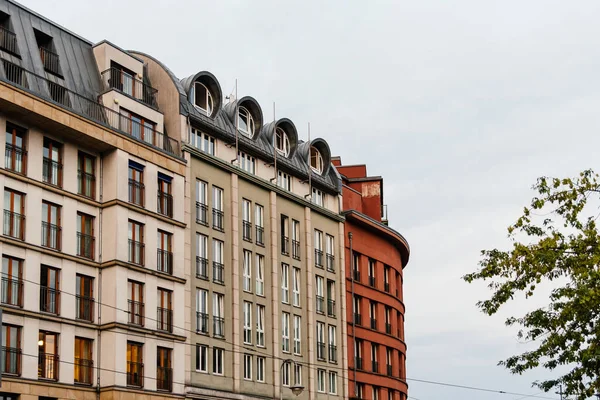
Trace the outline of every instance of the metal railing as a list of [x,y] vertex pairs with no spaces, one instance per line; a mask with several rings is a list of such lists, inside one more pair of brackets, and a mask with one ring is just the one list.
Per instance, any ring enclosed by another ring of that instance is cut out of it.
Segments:
[[208,206],[205,204],[198,202],[196,202],[196,222],[204,225],[208,225]]
[[144,266],[144,251],[145,247],[144,243],[136,241],[129,239],[129,259],[128,257],[129,262],[140,265]]
[[355,362],[355,365],[356,369],[361,370],[363,370],[363,361],[362,357],[356,357],[354,358]]
[[157,213],[170,217],[174,216],[173,215],[173,198],[171,194],[159,191],[158,190],[157,199]]
[[109,68],[101,73],[102,82],[105,90],[111,89],[115,89],[125,94],[135,98],[148,105],[154,108],[158,108],[157,100],[158,94],[158,90],[154,88],[124,71],[117,68]]
[[91,385],[93,382],[93,373],[94,369],[93,360],[80,358],[75,357],[74,364],[75,369],[74,374],[74,383],[80,384]]
[[11,144],[6,144],[5,151],[5,168],[16,173],[26,175],[26,168],[27,152],[25,148],[21,147],[14,146]]
[[129,202],[140,206],[144,208],[144,203],[145,185],[142,183],[130,178],[128,183],[129,187],[129,191],[128,196]]
[[375,287],[375,277],[373,276],[369,276],[369,284],[371,287]]
[[164,391],[172,391],[173,376],[172,372],[172,368],[157,366],[157,376],[156,380],[157,390]]
[[52,51],[44,47],[40,47],[39,49],[42,62],[45,70],[48,72],[61,76],[60,67],[60,60],[58,55]]
[[329,361],[333,363],[337,363],[337,346],[332,344],[329,344]]
[[157,271],[165,273],[171,275],[173,274],[173,253],[169,251],[161,249],[157,249]]
[[209,317],[207,313],[199,312],[197,312],[196,315],[196,331],[200,333],[208,334],[208,319]]
[[8,347],[3,346],[2,349],[3,353],[2,360],[2,374],[18,375],[17,376],[21,374],[21,365],[22,351],[20,348]]
[[77,255],[81,257],[89,258],[90,259],[94,259],[95,237],[91,235],[85,234],[77,231]]
[[0,26],[0,48],[7,52],[11,53],[15,55],[19,55],[16,34],[8,29],[4,27]]
[[372,361],[372,372],[374,372],[378,373],[379,369],[378,366],[378,362],[376,361]]
[[6,277],[1,277],[1,303],[12,306],[23,307],[23,282],[21,279],[17,279]]
[[318,249],[315,249],[315,266],[318,268],[323,269],[323,251]]
[[55,354],[45,353],[40,352],[38,356],[38,374],[39,378],[57,381],[59,376],[59,356]]
[[289,238],[286,236],[281,236],[281,253],[286,256],[289,255]]
[[62,163],[56,161],[45,157],[43,159],[43,180],[44,182],[54,186],[62,187]]
[[220,284],[224,284],[224,265],[221,263],[217,262],[213,262],[213,282]]
[[243,240],[250,241],[252,241],[252,223],[248,221],[242,221],[242,228]]
[[296,240],[292,240],[292,258],[297,259],[295,260],[300,260],[300,242]]
[[173,329],[173,311],[169,309],[165,308],[157,307],[157,330],[168,332],[172,333]]
[[326,346],[324,342],[321,342],[317,341],[317,359],[320,360],[325,360],[326,358],[325,350]]
[[213,208],[213,228],[220,231],[224,231],[224,222],[223,224],[224,215],[223,211]]
[[95,299],[87,296],[76,295],[76,318],[82,320],[93,322],[94,320],[94,311],[95,303]]
[[127,370],[127,386],[143,387],[144,383],[144,363],[128,361]]
[[361,314],[357,313],[354,313],[354,323],[357,325],[361,325],[362,323],[362,318]]
[[141,326],[144,326],[144,303],[132,300],[128,300],[128,323]]
[[370,321],[370,325],[371,329],[377,329],[377,320],[375,318],[371,318]]
[[60,311],[60,291],[56,289],[45,286],[40,286],[40,311],[54,314],[58,315]]
[[25,226],[25,216],[8,210],[4,210],[4,215],[3,234],[20,240],[24,240]]
[[327,271],[334,273],[335,273],[335,262],[334,264],[335,259],[334,255],[327,253],[326,256],[326,267]]
[[213,335],[214,337],[223,338],[225,334],[224,326],[225,322],[224,318],[222,317],[213,316]]
[[56,225],[45,222],[42,222],[41,230],[42,234],[41,242],[42,246],[61,251],[61,227]]
[[336,315],[336,310],[335,308],[336,304],[335,300],[329,299],[328,300],[328,304],[327,313],[329,317],[335,317]]
[[324,303],[324,297],[319,295],[316,295],[316,312],[322,314],[324,314],[325,310]]
[[256,225],[256,244],[262,246],[264,246],[264,227]]
[[95,175],[78,170],[78,194],[90,198],[95,199]]
[[106,127],[120,132],[143,142],[172,155],[180,157],[181,152],[178,141],[156,130],[152,130],[142,138],[139,134],[144,130],[143,125],[97,102],[94,96],[85,96],[58,85],[42,76],[38,75],[4,59],[2,61],[6,75],[0,79],[29,90],[42,98],[54,101],[80,114],[89,119]]
[[207,280],[208,280],[208,259],[201,257],[197,256],[196,259],[196,277],[200,279]]

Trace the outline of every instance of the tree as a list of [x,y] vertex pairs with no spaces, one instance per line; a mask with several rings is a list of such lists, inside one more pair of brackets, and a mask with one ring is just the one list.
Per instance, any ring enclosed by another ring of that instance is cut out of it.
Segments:
[[539,178],[533,188],[536,193],[529,206],[524,208],[523,214],[507,231],[512,244],[510,250],[483,250],[478,271],[464,276],[465,282],[487,281],[492,293],[490,298],[476,303],[482,312],[492,315],[519,293],[527,298],[533,295],[541,282],[552,282],[553,287],[546,306],[506,320],[507,326],[519,326],[518,338],[534,343],[534,349],[498,362],[513,373],[521,374],[538,366],[552,370],[558,367],[567,371],[554,379],[533,383],[547,392],[561,383],[566,394],[580,400],[586,399],[600,391],[600,238],[597,226],[600,208],[594,203],[600,201],[599,175],[590,170],[584,170],[578,177],[562,179],[545,177]]

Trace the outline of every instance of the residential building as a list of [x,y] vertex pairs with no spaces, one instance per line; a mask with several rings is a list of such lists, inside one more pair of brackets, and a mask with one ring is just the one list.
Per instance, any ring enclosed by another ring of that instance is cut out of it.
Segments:
[[347,337],[349,362],[349,396],[355,399],[374,399],[407,400],[408,388],[406,381],[406,346],[404,334],[403,269],[408,263],[410,252],[408,243],[402,235],[388,226],[387,211],[383,201],[383,179],[379,176],[369,176],[365,165],[343,165],[340,157],[336,157],[332,160],[343,180],[343,213],[345,217],[346,293],[348,333]]

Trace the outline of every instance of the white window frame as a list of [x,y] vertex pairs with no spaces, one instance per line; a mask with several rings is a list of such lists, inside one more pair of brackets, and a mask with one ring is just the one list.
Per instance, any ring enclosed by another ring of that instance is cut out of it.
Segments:
[[[238,106],[238,124],[237,128],[247,136],[251,138],[254,136],[255,130],[255,124],[254,119],[252,115],[248,109],[242,106]],[[246,122],[243,124],[247,127],[243,129],[241,122],[243,121],[242,114],[245,114]]]
[[319,206],[324,207],[325,201],[325,195],[322,191],[318,189],[313,187],[312,190],[312,194],[311,198],[313,203]]
[[327,372],[323,369],[318,369],[317,372],[317,391],[320,393],[325,393],[326,389],[325,378],[325,372]]
[[278,173],[277,182],[277,186],[278,186],[288,191],[292,191],[292,177],[288,174],[279,170]]
[[257,382],[265,382],[265,370],[266,358],[264,357],[258,357],[257,355],[257,373],[256,371]]
[[302,385],[302,365],[300,364],[295,364],[295,368],[294,375],[295,385]]
[[293,294],[292,298],[293,306],[298,307],[300,307],[300,295],[301,277],[300,272],[301,272],[299,268],[293,267],[292,272],[292,284]]
[[220,348],[213,347],[213,374],[216,375],[224,375],[224,349]]
[[324,298],[324,279],[322,276],[316,275],[316,280],[315,284],[316,288],[316,295]]
[[332,235],[326,234],[326,254],[333,256],[335,256],[335,243],[334,238]]
[[257,334],[256,345],[259,347],[265,347],[265,305],[257,305]]
[[207,182],[200,180],[196,179],[196,202],[201,204],[203,205],[207,205],[208,201],[208,186]]
[[298,242],[300,242],[300,222],[296,220],[292,219],[292,240],[294,240]]
[[[290,149],[290,143],[289,138],[286,132],[281,128],[277,127],[275,131],[274,140],[274,146],[278,153],[286,157],[289,155]],[[279,139],[281,145],[282,146],[278,145],[278,137]]]
[[243,303],[243,338],[244,344],[252,344],[252,303],[245,301]]
[[[210,91],[207,86],[200,82],[196,81],[194,83],[192,96],[192,100],[194,107],[204,112],[207,116],[211,116],[213,111],[214,105],[213,97]],[[205,101],[208,108],[204,108],[196,103],[196,92],[198,85],[202,86],[206,93]]]
[[223,264],[223,242],[219,240],[213,238],[213,261],[219,263]]
[[314,232],[314,246],[315,250],[319,250],[322,251],[323,234],[322,231],[315,229]]
[[337,393],[337,373],[333,371],[329,371],[328,373],[329,377],[329,394],[336,395]]
[[289,353],[290,351],[290,314],[286,312],[283,312],[281,321],[282,325],[282,352]]
[[336,326],[332,325],[329,325],[328,328],[328,342],[329,346],[337,346],[336,331]]
[[290,363],[288,362],[289,363],[284,363],[283,366],[281,373],[282,373],[282,385],[286,387],[289,387],[290,385]]
[[208,314],[208,291],[204,289],[197,288],[196,295],[196,312],[205,313],[203,314]]
[[301,344],[301,327],[302,323],[301,320],[301,316],[297,315],[294,315],[294,338],[293,353],[296,355],[301,355],[302,351]]
[[253,157],[243,152],[239,151],[238,150],[238,154],[239,164],[240,168],[249,173],[254,174],[256,173],[256,159]]
[[252,252],[247,250],[243,250],[243,292],[252,292],[252,278],[251,274],[252,268]]
[[189,141],[190,145],[200,150],[201,151],[214,156],[216,152],[216,143],[215,139],[211,136],[201,131],[191,127]]
[[285,304],[289,304],[289,265],[285,263],[281,263],[281,291],[282,297],[281,302]]
[[265,228],[264,227],[264,209],[263,205],[255,204],[255,222],[256,226]]
[[[208,346],[199,344],[197,344],[196,347],[196,372],[207,373],[208,373]],[[204,369],[203,366],[203,362],[204,364]]]
[[[312,170],[319,174],[322,174],[324,167],[324,162],[322,156],[320,152],[316,147],[312,146],[311,145],[310,152],[310,158],[309,163]],[[317,165],[313,165],[313,151],[315,154],[314,158]]]
[[223,199],[224,193],[223,189],[216,186],[212,186],[213,192],[212,202],[212,206],[215,210],[222,211],[223,211]]
[[253,359],[252,355],[246,354],[244,354],[244,361],[243,376],[244,380],[252,380],[252,373]]
[[264,285],[265,287],[264,278],[264,256],[257,253],[256,258],[256,287],[255,291],[257,296],[264,296]]
[[251,201],[246,199],[243,199],[242,204],[242,221],[247,222],[251,223]]

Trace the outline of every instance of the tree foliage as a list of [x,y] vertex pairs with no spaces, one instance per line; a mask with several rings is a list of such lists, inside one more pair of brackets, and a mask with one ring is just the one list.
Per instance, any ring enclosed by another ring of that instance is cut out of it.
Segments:
[[540,366],[552,370],[561,367],[562,374],[556,372],[557,378],[534,383],[546,392],[562,383],[565,392],[578,400],[586,399],[600,391],[600,240],[597,223],[600,210],[595,203],[600,199],[599,176],[590,169],[580,173],[578,177],[562,179],[545,177],[539,178],[533,188],[536,193],[529,206],[524,208],[523,215],[507,230],[513,246],[508,252],[497,249],[483,251],[478,271],[464,276],[466,282],[487,281],[492,293],[489,299],[478,302],[477,306],[485,313],[492,315],[517,294],[532,296],[541,282],[552,282],[552,290],[546,306],[506,320],[506,325],[519,327],[518,338],[533,342],[535,349],[511,357],[499,363],[517,375]]

